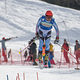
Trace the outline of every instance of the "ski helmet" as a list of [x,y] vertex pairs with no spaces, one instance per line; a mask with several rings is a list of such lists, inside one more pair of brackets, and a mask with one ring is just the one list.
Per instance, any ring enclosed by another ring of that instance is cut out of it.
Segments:
[[48,10],[49,11],[46,11],[45,15],[48,16],[53,16],[53,15],[52,11]]
[[5,37],[1,38],[4,39],[5,39]]
[[78,40],[74,41],[77,42],[78,42]]

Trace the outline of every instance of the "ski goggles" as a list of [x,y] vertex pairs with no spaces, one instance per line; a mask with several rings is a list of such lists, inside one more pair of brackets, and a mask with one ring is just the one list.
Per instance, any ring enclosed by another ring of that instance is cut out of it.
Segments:
[[53,16],[46,15],[46,18],[51,19],[52,17]]

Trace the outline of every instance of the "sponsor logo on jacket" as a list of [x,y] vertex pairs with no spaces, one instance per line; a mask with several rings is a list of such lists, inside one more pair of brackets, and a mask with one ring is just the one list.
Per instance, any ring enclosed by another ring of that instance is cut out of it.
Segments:
[[51,23],[45,22],[41,22],[42,26],[49,27],[53,26],[52,25]]

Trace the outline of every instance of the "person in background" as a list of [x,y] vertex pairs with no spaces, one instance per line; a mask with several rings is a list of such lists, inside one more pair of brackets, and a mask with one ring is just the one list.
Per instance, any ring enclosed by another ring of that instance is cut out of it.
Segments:
[[6,38],[6,40],[4,36],[1,41],[0,39],[0,41],[2,45],[2,55],[4,59],[4,62],[8,62],[6,49],[5,42],[11,40],[11,38]]
[[36,41],[32,39],[29,43],[29,49],[28,47],[29,53],[29,55],[27,61],[33,61],[33,65],[37,65],[37,63],[35,61],[37,53],[37,49],[36,51],[37,46],[35,42]]
[[66,61],[66,63],[70,63],[69,57],[68,57],[69,45],[66,40],[65,38],[64,41],[64,42],[61,49],[63,52],[64,57]]
[[80,64],[79,60],[80,56],[80,45],[77,39],[75,42],[74,51],[74,53],[76,57],[77,64]]
[[54,59],[53,61],[54,53],[53,46],[51,42],[50,44],[50,50],[49,59],[51,64],[55,64]]

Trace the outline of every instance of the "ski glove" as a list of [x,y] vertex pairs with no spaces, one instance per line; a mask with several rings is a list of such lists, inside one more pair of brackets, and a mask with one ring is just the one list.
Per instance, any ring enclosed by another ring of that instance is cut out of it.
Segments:
[[59,37],[58,35],[54,41],[54,44],[58,44],[59,42]]
[[39,34],[40,33],[36,32],[36,37],[39,38]]

